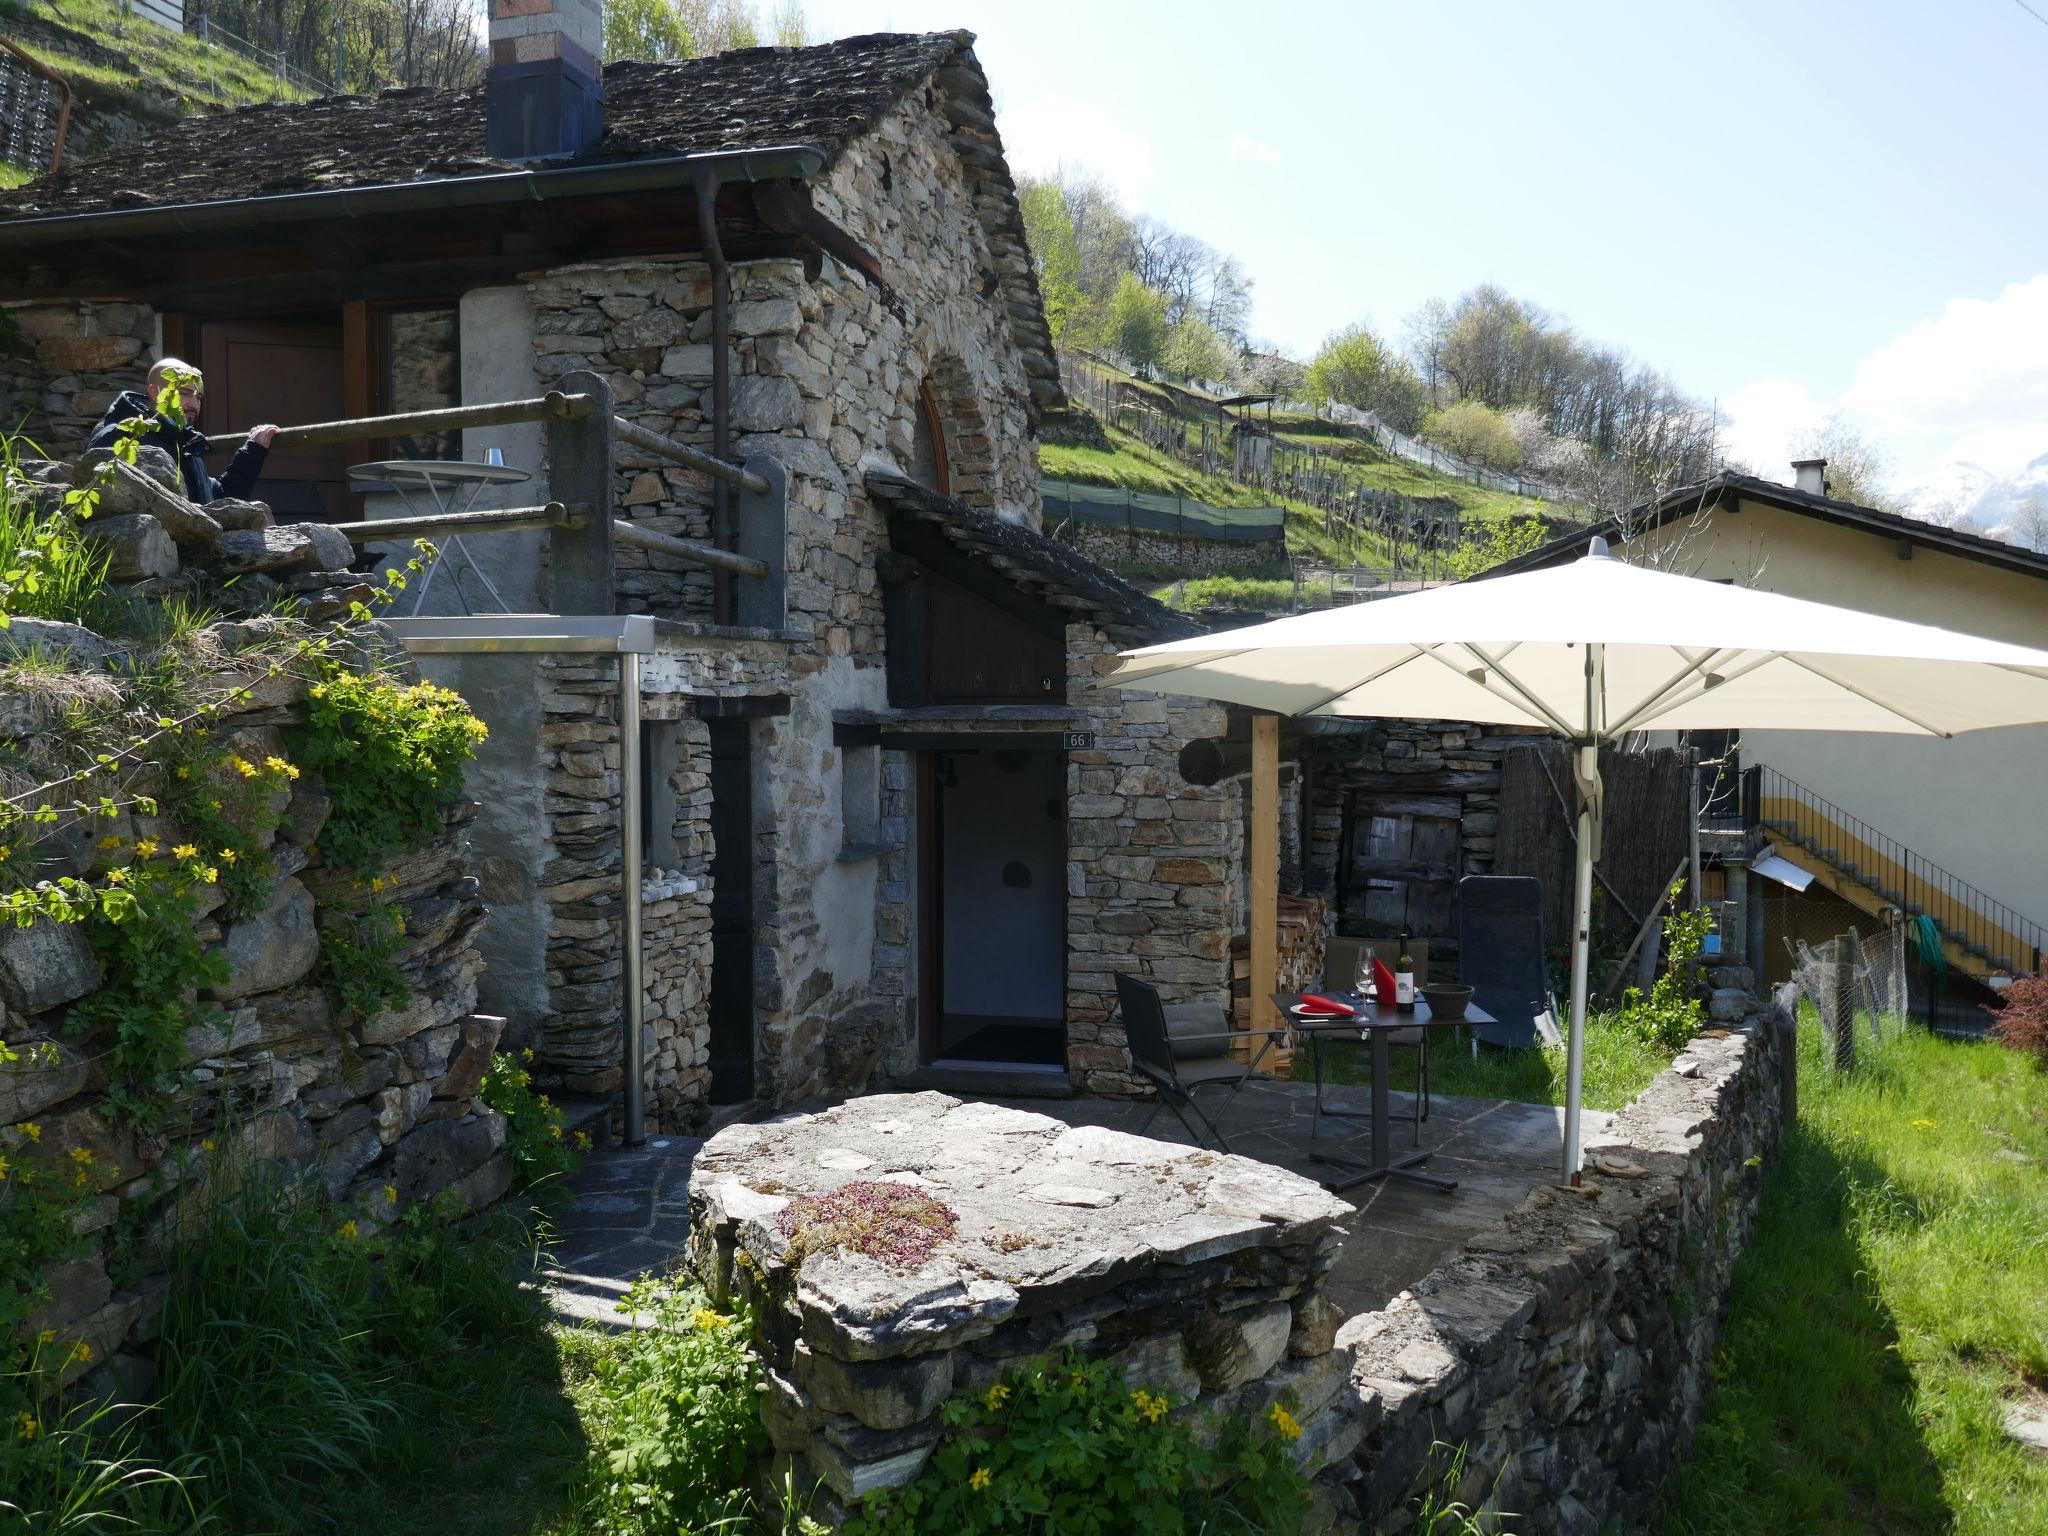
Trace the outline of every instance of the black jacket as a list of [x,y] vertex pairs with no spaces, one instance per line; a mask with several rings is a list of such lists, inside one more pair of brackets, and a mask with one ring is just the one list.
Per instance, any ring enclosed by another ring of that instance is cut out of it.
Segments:
[[120,393],[87,441],[88,449],[114,446],[123,436],[121,424],[136,417],[149,417],[150,425],[142,432],[140,442],[164,449],[178,465],[188,500],[202,504],[225,497],[247,498],[253,490],[268,452],[267,448],[252,441],[244,442],[218,480],[209,474],[203,459],[212,450],[209,440],[194,427],[181,426],[151,409],[146,396],[137,390]]

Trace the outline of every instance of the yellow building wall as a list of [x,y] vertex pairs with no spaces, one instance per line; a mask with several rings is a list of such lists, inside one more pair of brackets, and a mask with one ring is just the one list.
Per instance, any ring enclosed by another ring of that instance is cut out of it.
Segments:
[[[1969,733],[1947,740],[1865,733],[1743,732],[1743,761],[1768,765],[2037,923],[2048,924],[2048,727],[2027,726]],[[1744,500],[1739,511],[1719,507],[1696,522],[1680,520],[1644,537],[1673,548],[1674,567],[1710,579],[1733,579],[1767,590],[2048,649],[2048,581],[1916,546],[1902,559],[1897,540]]]

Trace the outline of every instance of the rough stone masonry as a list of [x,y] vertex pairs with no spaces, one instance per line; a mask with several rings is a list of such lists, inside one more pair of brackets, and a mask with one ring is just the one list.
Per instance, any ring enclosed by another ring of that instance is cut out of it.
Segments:
[[[777,1455],[796,1459],[799,1486],[820,1480],[839,1513],[916,1475],[940,1437],[939,1405],[956,1392],[983,1390],[1009,1368],[1072,1347],[1122,1364],[1132,1382],[1199,1410],[1255,1414],[1282,1397],[1305,1428],[1296,1451],[1311,1473],[1353,1443],[1335,1407],[1347,1362],[1331,1350],[1339,1315],[1320,1287],[1343,1242],[1338,1223],[1352,1208],[1310,1181],[1263,1163],[1093,1127],[1071,1128],[1045,1115],[928,1092],[865,1097],[819,1113],[726,1128],[703,1147],[692,1170],[689,1265],[719,1300],[737,1295],[758,1310],[769,1385],[762,1412]],[[793,1267],[777,1218],[795,1197],[832,1191],[851,1180],[892,1181],[932,1195],[957,1214],[956,1229],[915,1269],[895,1268],[859,1253],[815,1253]]]

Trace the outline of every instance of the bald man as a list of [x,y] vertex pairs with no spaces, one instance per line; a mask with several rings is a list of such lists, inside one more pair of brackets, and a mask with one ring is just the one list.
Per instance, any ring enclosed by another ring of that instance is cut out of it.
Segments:
[[[178,466],[188,500],[201,504],[226,497],[247,498],[254,489],[269,447],[280,428],[270,424],[254,427],[219,479],[210,476],[203,460],[213,446],[196,425],[203,407],[204,381],[198,369],[178,358],[166,357],[150,368],[144,392],[126,391],[118,395],[88,440],[87,448],[111,447],[125,435],[123,423],[140,417],[147,422],[139,441],[164,449]],[[175,378],[182,423],[157,408],[165,389]]]

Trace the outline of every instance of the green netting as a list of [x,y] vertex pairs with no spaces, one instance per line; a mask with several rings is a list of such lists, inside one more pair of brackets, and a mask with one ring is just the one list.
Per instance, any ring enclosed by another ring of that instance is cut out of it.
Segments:
[[1064,519],[1144,531],[1160,531],[1216,540],[1254,542],[1281,538],[1286,516],[1281,507],[1223,508],[1161,494],[1041,479],[1042,512],[1048,524]]

